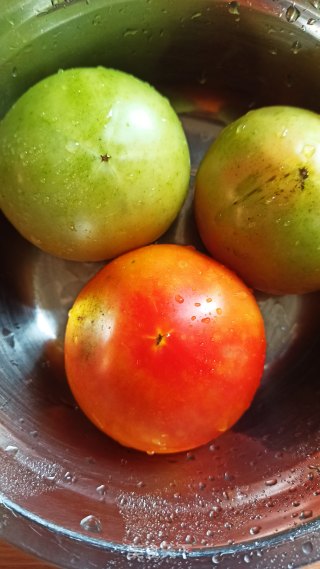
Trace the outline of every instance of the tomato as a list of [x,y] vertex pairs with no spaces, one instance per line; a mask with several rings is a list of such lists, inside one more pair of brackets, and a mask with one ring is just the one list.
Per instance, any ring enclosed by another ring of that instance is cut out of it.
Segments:
[[218,260],[236,271],[249,286],[272,294],[300,294],[320,289],[320,233],[319,228],[320,206],[320,116],[314,112],[292,107],[280,106],[262,108],[251,111],[226,127],[206,153],[197,174],[195,197],[195,214],[200,235],[209,252]]
[[4,214],[24,237],[48,253],[71,260],[94,261],[112,258],[130,249],[151,243],[167,230],[177,215],[186,196],[190,174],[190,160],[188,144],[181,124],[169,101],[148,84],[124,72],[100,67],[71,69],[59,72],[42,80],[22,95],[0,123],[0,206]]
[[265,359],[265,340],[263,320],[255,298],[239,278],[220,264],[190,247],[170,244],[162,244],[144,247],[125,254],[110,262],[87,283],[75,301],[69,315],[65,340],[65,362],[69,385],[80,407],[97,427],[123,445],[151,453],[170,453],[190,449],[206,443],[232,426],[249,406],[259,385]]

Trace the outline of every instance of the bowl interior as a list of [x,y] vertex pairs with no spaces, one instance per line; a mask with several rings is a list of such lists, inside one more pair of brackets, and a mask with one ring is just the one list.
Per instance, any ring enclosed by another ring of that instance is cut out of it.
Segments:
[[[130,562],[169,558],[172,566],[197,555],[204,565],[222,561],[221,554],[233,553],[234,567],[239,552],[270,548],[277,536],[287,542],[315,528],[320,511],[320,440],[319,329],[320,295],[276,297],[256,293],[266,323],[268,350],[263,382],[250,410],[231,431],[204,447],[191,452],[165,456],[148,456],[119,446],[96,430],[79,411],[66,385],[63,358],[63,339],[68,310],[81,286],[100,268],[102,264],[66,262],[47,255],[27,244],[1,216],[0,220],[1,248],[0,438],[2,515],[0,529],[4,537],[68,567],[79,566],[81,542],[87,546],[82,558],[96,567],[105,567],[107,555],[114,554],[113,563]],[[2,89],[0,112],[2,116],[18,96],[34,82],[62,67],[102,65],[123,69],[151,82],[168,95],[180,115],[191,147],[192,171],[189,195],[179,217],[161,241],[192,244],[203,249],[193,221],[192,204],[194,177],[201,158],[222,127],[248,109],[266,104],[292,104],[319,110],[320,64],[317,6],[268,2],[224,2],[204,0],[122,1],[80,0],[16,2],[14,7],[8,0],[0,20],[0,73]],[[305,539],[300,553],[305,562],[319,556],[314,542]],[[41,539],[36,541],[23,531],[32,522]],[[47,545],[54,535],[56,549]],[[53,536],[43,534],[44,526]]]

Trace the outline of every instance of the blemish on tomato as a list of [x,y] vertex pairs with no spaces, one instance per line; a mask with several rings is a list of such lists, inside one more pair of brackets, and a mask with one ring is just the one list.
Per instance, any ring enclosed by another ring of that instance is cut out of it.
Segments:
[[301,190],[303,190],[305,186],[305,181],[308,177],[309,175],[308,171],[306,167],[301,167],[303,168],[299,168],[299,174],[301,182]]

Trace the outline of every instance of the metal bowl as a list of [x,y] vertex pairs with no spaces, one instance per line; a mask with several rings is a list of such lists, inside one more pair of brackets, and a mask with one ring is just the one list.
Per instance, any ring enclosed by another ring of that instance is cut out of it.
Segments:
[[[121,447],[96,430],[78,409],[66,384],[63,360],[63,339],[68,309],[85,281],[100,268],[100,264],[66,262],[45,254],[29,244],[1,216],[0,223],[1,246],[0,441],[0,536],[8,541],[62,567],[102,569],[130,567],[209,568],[235,569],[239,567],[287,569],[304,566],[320,558],[320,382],[319,294],[277,297],[256,294],[267,328],[268,352],[263,382],[251,408],[232,430],[206,446],[191,452],[165,456],[150,456]],[[266,104],[293,104],[320,111],[320,0],[292,4],[284,0],[92,0],[2,0],[0,19],[0,41],[1,117],[27,86],[62,67],[103,64],[128,71],[150,82],[170,97],[180,115],[189,140],[193,165],[189,196],[181,214],[162,241],[193,244],[202,249],[193,219],[192,202],[194,175],[205,150],[223,126],[248,109]]]

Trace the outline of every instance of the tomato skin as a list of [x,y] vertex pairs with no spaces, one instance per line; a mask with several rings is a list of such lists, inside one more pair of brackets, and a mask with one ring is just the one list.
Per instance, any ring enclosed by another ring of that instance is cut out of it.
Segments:
[[319,227],[320,205],[320,114],[304,109],[286,106],[270,106],[252,110],[224,128],[205,154],[197,172],[194,204],[197,227],[206,248],[214,258],[230,267],[250,286],[269,294],[303,294],[320,289],[320,234]]
[[266,346],[263,320],[257,304],[251,293],[237,276],[215,261],[189,247],[168,244],[164,245],[151,245],[125,254],[109,263],[83,288],[70,311],[65,340],[65,359],[67,376],[72,391],[80,407],[96,426],[122,444],[142,451],[164,453],[183,451],[205,444],[232,426],[249,406],[258,387],[263,370]]

